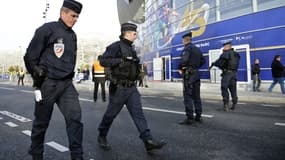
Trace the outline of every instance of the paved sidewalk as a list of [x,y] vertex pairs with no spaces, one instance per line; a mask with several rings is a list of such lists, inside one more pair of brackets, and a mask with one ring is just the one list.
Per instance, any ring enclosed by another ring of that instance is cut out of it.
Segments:
[[[248,86],[243,84],[238,84],[238,97],[240,102],[253,102],[264,103],[281,104],[283,103],[285,107],[285,95],[281,94],[280,87],[279,85],[276,85],[272,93],[269,93],[267,89],[271,83],[262,83],[261,88],[261,92],[253,92],[251,88],[251,87]],[[149,88],[142,88],[140,89],[142,94],[157,94],[161,93],[162,95],[165,94],[171,96],[182,96],[182,82],[149,82]],[[202,82],[201,85],[201,97],[204,99],[222,100],[220,88],[220,83],[216,83]]]
[[[261,92],[253,92],[250,86],[249,86],[242,84],[238,84],[238,93],[239,101],[242,102],[256,102],[261,103],[280,104],[284,104],[285,107],[285,95],[281,93],[280,87],[279,84],[276,85],[272,93],[268,93],[268,88],[271,83],[265,83],[265,82],[261,84]],[[152,81],[148,83],[149,87],[150,88],[143,88],[139,87],[141,94],[145,96],[148,95],[174,96],[182,97],[182,82],[156,82]],[[203,99],[218,100],[222,100],[220,88],[220,84],[216,83],[202,82],[201,85],[201,96]],[[86,81],[79,84],[75,83],[74,83],[77,89],[82,90],[86,90],[93,91],[93,82],[89,81]]]
[[[261,84],[261,92],[252,92],[251,88],[243,84],[238,84],[238,94],[239,102],[255,102],[259,103],[280,104],[285,104],[285,95],[281,93],[279,84],[276,85],[272,93],[269,93],[267,90],[270,84],[265,82]],[[173,96],[182,97],[182,82],[156,82],[152,81],[148,83],[149,88],[143,88],[139,87],[141,94],[145,96],[150,95]],[[216,83],[202,82],[201,85],[201,95],[202,99],[217,100],[222,100],[220,88],[220,84]],[[83,90],[93,92],[94,84],[91,80],[79,83],[73,82],[78,90]],[[0,84],[12,84],[16,85],[16,82],[4,81],[0,80]],[[26,83],[27,86],[32,84]]]

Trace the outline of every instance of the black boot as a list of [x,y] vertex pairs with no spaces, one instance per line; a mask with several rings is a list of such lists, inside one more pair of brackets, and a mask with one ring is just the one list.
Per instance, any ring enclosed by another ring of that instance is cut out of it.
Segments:
[[81,157],[75,157],[77,158],[73,158],[70,160],[85,160]]
[[99,146],[105,150],[110,150],[111,148],[111,147],[107,140],[105,136],[98,136],[98,139],[97,139]]
[[166,146],[166,142],[162,141],[164,140],[159,141],[159,142],[153,139],[151,139],[144,141],[144,143],[145,147],[148,152],[154,149],[161,149],[165,144]]
[[236,104],[233,104],[231,108],[229,109],[234,110],[235,110],[236,106]]
[[187,118],[183,120],[178,122],[180,125],[191,125],[195,123],[195,122],[193,118]]
[[227,103],[223,105],[225,106],[223,108],[225,112],[228,112],[229,110],[229,104]]
[[201,115],[196,114],[195,119],[193,119],[197,122],[202,123],[203,121],[201,117]]
[[41,154],[36,154],[32,155],[32,160],[43,160],[43,155]]

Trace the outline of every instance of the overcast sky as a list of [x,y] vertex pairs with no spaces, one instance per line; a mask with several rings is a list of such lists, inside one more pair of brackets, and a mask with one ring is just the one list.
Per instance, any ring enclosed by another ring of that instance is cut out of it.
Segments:
[[[0,28],[0,50],[18,50],[20,45],[23,50],[25,50],[34,33],[35,29],[42,25],[45,21],[43,18],[43,13],[45,9],[46,0],[8,0],[2,2],[0,6],[1,23]],[[86,36],[91,37],[94,35],[106,35],[106,37],[118,37],[120,30],[119,22],[117,12],[117,0],[79,0],[83,5],[83,9],[81,13],[78,21],[73,28],[77,34],[79,39]],[[61,5],[62,7],[63,0],[47,0],[51,7],[48,11],[47,21],[57,21],[59,17],[59,12]]]

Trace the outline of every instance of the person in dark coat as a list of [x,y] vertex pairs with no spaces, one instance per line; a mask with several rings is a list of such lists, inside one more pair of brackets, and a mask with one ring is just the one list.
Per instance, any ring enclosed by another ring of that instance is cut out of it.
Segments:
[[272,92],[273,89],[276,84],[279,83],[280,85],[281,90],[282,94],[285,94],[284,81],[285,73],[283,64],[281,62],[281,57],[280,55],[276,55],[273,60],[271,66],[272,72],[273,82],[270,86],[268,90],[270,91],[268,92]]
[[255,91],[259,92],[260,91],[259,87],[260,88],[261,81],[260,74],[260,70],[259,59],[255,59],[254,62],[254,63],[252,67],[252,73],[253,85],[253,89],[254,93]]

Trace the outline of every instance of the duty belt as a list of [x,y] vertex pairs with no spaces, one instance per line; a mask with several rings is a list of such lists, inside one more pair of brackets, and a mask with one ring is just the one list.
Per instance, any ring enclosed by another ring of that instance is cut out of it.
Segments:
[[226,70],[223,71],[225,72],[237,72],[237,70],[230,70],[226,69]]
[[135,86],[136,82],[134,81],[125,80],[122,80],[118,81],[117,85],[120,86],[126,87],[130,87]]

